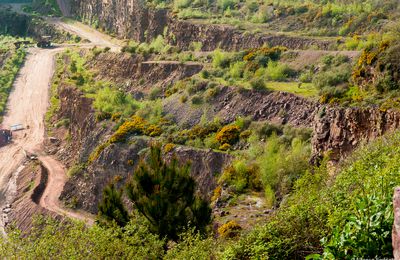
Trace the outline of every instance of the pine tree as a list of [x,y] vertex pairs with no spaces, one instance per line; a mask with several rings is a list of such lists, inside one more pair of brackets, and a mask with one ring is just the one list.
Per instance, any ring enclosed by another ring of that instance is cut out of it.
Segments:
[[101,202],[100,202],[98,207],[99,211],[99,215],[100,221],[103,221],[107,223],[114,221],[120,226],[125,226],[129,221],[129,215],[123,204],[122,199],[122,191],[118,191],[113,184],[108,184],[103,191],[103,197]]
[[150,150],[150,155],[147,163],[144,159],[139,163],[138,167],[126,188],[128,197],[133,202],[136,209],[148,219],[153,230],[162,237],[166,237],[170,239],[176,240],[180,231],[191,225],[201,231],[210,223],[211,217],[211,209],[206,201],[195,195],[195,180],[189,175],[190,165],[186,164],[182,166],[178,165],[178,160],[174,157],[169,164],[162,159],[160,146],[152,146]]

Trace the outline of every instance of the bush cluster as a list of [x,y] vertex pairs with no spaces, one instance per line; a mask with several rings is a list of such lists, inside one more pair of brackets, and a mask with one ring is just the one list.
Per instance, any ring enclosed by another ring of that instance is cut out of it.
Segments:
[[162,131],[160,127],[156,126],[157,125],[148,124],[147,121],[142,118],[138,116],[134,115],[127,121],[121,125],[118,129],[112,136],[109,141],[111,142],[109,143],[116,143],[125,142],[130,135],[134,135],[135,134],[139,135],[143,134],[145,135],[152,136],[152,137],[161,135]]

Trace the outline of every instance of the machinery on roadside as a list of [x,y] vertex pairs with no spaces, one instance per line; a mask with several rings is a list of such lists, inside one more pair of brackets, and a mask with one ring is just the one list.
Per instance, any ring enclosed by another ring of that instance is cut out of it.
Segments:
[[41,36],[39,40],[38,39],[37,47],[42,48],[47,48],[51,47],[51,36]]
[[18,49],[22,46],[27,46],[33,43],[30,42],[32,41],[18,41],[14,42],[14,44],[15,45],[16,49]]
[[4,129],[0,129],[0,147],[4,146],[10,143],[12,139],[12,131]]

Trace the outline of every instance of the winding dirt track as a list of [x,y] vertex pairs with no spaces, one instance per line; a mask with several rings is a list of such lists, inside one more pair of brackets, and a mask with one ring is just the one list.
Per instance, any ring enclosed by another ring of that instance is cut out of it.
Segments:
[[[45,133],[44,118],[48,107],[49,99],[49,89],[55,66],[55,55],[66,48],[45,49],[41,49],[33,48],[29,50],[25,63],[21,69],[17,78],[13,85],[13,89],[8,99],[7,110],[2,123],[1,128],[8,128],[14,124],[23,124],[26,129],[14,133],[13,139],[13,143],[0,149],[0,209],[3,209],[7,204],[11,204],[16,190],[15,180],[18,173],[22,170],[26,152],[37,154],[39,159],[48,171],[48,181],[44,192],[40,200],[40,205],[50,211],[76,219],[82,220],[89,224],[93,223],[93,216],[85,213],[69,210],[63,207],[59,201],[59,197],[67,180],[66,171],[65,167],[58,161],[44,153],[43,144]],[[114,50],[118,50],[119,46],[109,41],[107,37],[102,38],[100,33],[89,30],[85,30],[85,27],[74,27],[74,24],[64,24],[60,19],[53,22],[63,29],[76,34],[92,42],[90,46],[107,46]],[[0,217],[0,229],[3,230],[4,222]],[[84,47],[88,47],[87,43]]]

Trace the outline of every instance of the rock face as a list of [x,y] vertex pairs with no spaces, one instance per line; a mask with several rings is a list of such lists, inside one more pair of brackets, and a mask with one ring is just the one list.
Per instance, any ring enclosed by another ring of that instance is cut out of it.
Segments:
[[392,241],[394,260],[399,260],[400,258],[400,187],[396,187],[394,193],[393,199],[394,215],[394,222],[392,232]]
[[358,146],[362,141],[370,141],[388,132],[395,131],[400,125],[400,113],[396,111],[382,111],[377,108],[332,108],[324,107],[315,115],[314,128],[314,134],[312,142],[313,152],[313,158],[316,159],[328,152],[332,160],[338,161],[342,159]]
[[136,96],[140,94],[148,94],[154,87],[165,88],[171,85],[175,82],[181,79],[193,76],[201,71],[203,67],[202,64],[195,62],[189,62],[183,63],[175,61],[159,61],[145,60],[143,56],[136,55],[109,53],[102,53],[97,56],[87,64],[89,69],[93,70],[99,76],[95,77],[99,80],[111,81],[119,85],[123,86],[125,91],[132,93]]
[[245,34],[230,26],[223,25],[201,24],[192,23],[185,21],[178,21],[171,19],[168,24],[168,31],[175,37],[173,42],[181,49],[187,49],[190,45],[191,42],[202,42],[202,51],[211,51],[220,48],[229,51],[260,47],[264,45],[272,46],[284,46],[290,49],[308,49],[311,47],[315,47],[319,49],[328,50],[333,46],[333,42],[326,40],[321,40],[298,37],[292,37],[280,35],[250,34]]
[[83,20],[100,27],[108,32],[115,34],[122,38],[130,38],[140,42],[142,42],[163,34],[164,28],[167,24],[168,18],[167,11],[159,9],[157,10],[151,10],[146,7],[145,1],[137,0],[72,0],[72,12],[83,19]]
[[[151,139],[144,137],[134,137],[126,144],[114,144],[109,146],[100,154],[99,158],[89,165],[86,170],[72,177],[65,186],[60,198],[69,204],[88,211],[92,213],[97,213],[97,205],[102,196],[102,192],[105,186],[112,181],[117,181],[121,185],[126,181],[133,172],[143,153],[148,149]],[[91,100],[82,95],[78,89],[68,86],[61,86],[59,93],[61,104],[61,108],[58,115],[59,119],[64,118],[69,119],[69,129],[72,139],[56,154],[70,166],[72,162],[85,163],[93,150],[99,145],[105,142],[113,132],[112,125],[107,127],[101,126],[101,123],[96,123],[94,112],[91,108]],[[180,162],[191,161],[191,173],[197,183],[199,192],[204,196],[209,198],[210,194],[216,187],[216,182],[214,175],[222,172],[232,159],[229,155],[206,150],[202,150],[185,147],[175,147],[173,152],[177,157]],[[173,154],[168,154],[166,158],[170,158]]]
[[193,107],[189,101],[185,103],[180,102],[178,96],[165,99],[164,104],[164,110],[174,118],[177,124],[188,127],[198,124],[205,114],[210,121],[216,117],[220,118],[221,122],[225,124],[231,123],[238,117],[249,117],[256,121],[267,121],[279,124],[288,124],[298,127],[312,127],[315,115],[319,108],[319,104],[317,102],[300,97],[289,93],[281,92],[272,92],[249,90],[240,90],[234,87],[222,87],[217,95],[211,99],[208,103],[201,106]]
[[128,38],[139,42],[150,41],[159,35],[165,35],[169,43],[177,46],[181,49],[188,49],[192,42],[202,42],[202,51],[209,51],[219,48],[227,50],[237,50],[257,47],[261,47],[265,44],[272,46],[285,46],[292,49],[306,49],[313,46],[325,50],[330,49],[335,43],[331,41],[306,38],[275,35],[265,35],[261,34],[253,35],[247,35],[231,26],[195,23],[191,21],[180,21],[170,15],[167,10],[159,9],[151,9],[146,6],[144,1],[138,0],[119,0],[115,1],[107,0],[73,0],[73,12],[84,20],[101,28],[108,32],[116,35],[121,38]]
[[[99,158],[90,165],[84,173],[77,175],[70,179],[64,188],[61,198],[71,205],[73,200],[77,207],[88,211],[92,213],[97,213],[97,205],[102,196],[102,192],[105,186],[112,181],[120,185],[124,183],[134,171],[143,154],[149,147],[151,140],[143,137],[133,137],[128,144],[114,144],[107,148],[100,154]],[[176,147],[164,157],[168,159],[175,155],[181,163],[191,162],[191,174],[196,181],[198,190],[205,198],[211,198],[211,192],[216,188],[216,180],[214,175],[221,173],[229,164],[232,159],[230,155],[215,152],[206,150],[201,150],[185,147]]]

